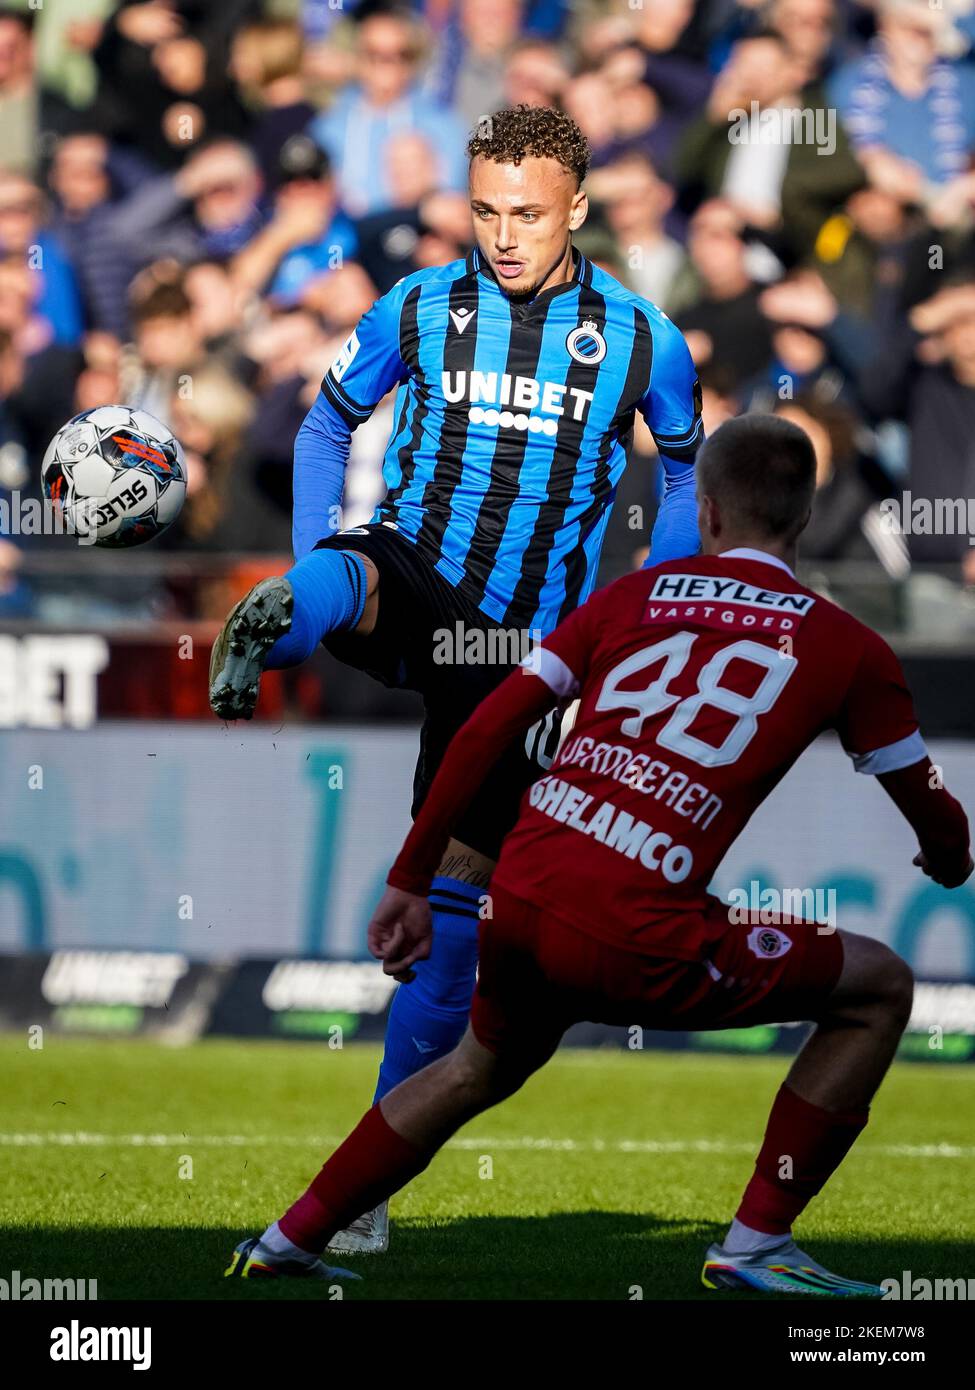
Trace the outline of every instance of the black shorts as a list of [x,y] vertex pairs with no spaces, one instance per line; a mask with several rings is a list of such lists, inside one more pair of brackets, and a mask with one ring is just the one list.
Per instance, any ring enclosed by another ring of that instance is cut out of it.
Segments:
[[[371,634],[335,633],[322,643],[338,659],[391,687],[417,690],[424,699],[425,715],[414,782],[413,815],[417,814],[452,736],[485,697],[510,673],[512,666],[477,658],[514,652],[513,635],[485,615],[437,572],[430,560],[389,525],[374,523],[355,531],[337,534],[319,542],[316,547],[359,552],[375,563],[379,576],[379,599],[376,626]],[[492,859],[497,859],[502,841],[515,822],[522,793],[548,766],[557,744],[559,722],[555,714],[508,750],[491,771],[455,829],[456,839]],[[455,659],[468,653],[470,661]],[[480,645],[477,632],[486,634]]]

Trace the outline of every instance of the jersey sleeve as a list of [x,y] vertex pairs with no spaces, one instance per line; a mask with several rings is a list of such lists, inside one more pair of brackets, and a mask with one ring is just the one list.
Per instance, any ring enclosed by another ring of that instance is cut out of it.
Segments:
[[351,431],[346,421],[329,403],[328,399],[320,392],[299,429],[294,443],[292,540],[295,559],[300,560],[314,548],[318,541],[339,530],[346,469],[350,453]]
[[363,317],[340,351],[323,378],[321,388],[326,399],[353,430],[372,413],[379,401],[398,383],[404,380],[409,370],[400,352],[400,321],[404,298],[402,282],[377,301]]
[[920,733],[912,699],[897,657],[886,642],[871,630],[865,629],[861,654],[836,722],[836,727],[844,749],[851,758],[856,771],[873,775],[888,773],[911,765],[928,756]]
[[649,554],[644,567],[697,554],[700,548],[694,468],[694,460],[703,438],[700,386],[691,356],[683,336],[673,323],[658,311],[652,322],[653,351],[648,389],[641,402],[641,412],[651,431],[659,453],[663,477],[662,495],[650,542]]
[[692,468],[696,453],[703,439],[701,390],[693,360],[682,334],[671,321],[657,311],[651,323],[653,348],[648,388],[640,403],[640,410],[651,432],[667,475]]

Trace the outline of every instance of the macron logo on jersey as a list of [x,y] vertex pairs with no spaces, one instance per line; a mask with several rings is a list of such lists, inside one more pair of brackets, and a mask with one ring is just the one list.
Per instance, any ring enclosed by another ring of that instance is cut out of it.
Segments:
[[705,627],[736,631],[757,630],[774,633],[792,632],[814,605],[815,599],[810,595],[769,590],[733,578],[683,573],[666,573],[656,575],[651,589],[644,621],[651,624],[688,620]]
[[450,316],[459,335],[463,333],[476,314],[476,309],[468,309],[463,307],[457,310],[450,310]]

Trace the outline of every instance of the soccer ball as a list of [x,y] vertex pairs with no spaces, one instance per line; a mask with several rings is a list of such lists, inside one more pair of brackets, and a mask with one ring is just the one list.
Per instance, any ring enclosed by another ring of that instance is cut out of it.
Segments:
[[162,533],[177,518],[186,495],[186,469],[181,447],[167,426],[146,412],[122,406],[101,406],[73,417],[55,434],[43,458],[41,478],[44,498],[61,510],[66,528],[84,541],[106,547],[129,547],[141,544]]

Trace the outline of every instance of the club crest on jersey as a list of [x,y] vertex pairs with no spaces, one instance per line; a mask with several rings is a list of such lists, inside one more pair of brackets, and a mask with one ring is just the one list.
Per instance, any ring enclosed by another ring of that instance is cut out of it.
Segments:
[[766,926],[757,926],[747,936],[747,944],[752,953],[763,959],[770,959],[780,957],[787,953],[792,944],[791,940],[780,931]]
[[588,319],[567,334],[566,349],[575,361],[588,365],[596,365],[603,360],[607,351],[607,343],[593,320]]

